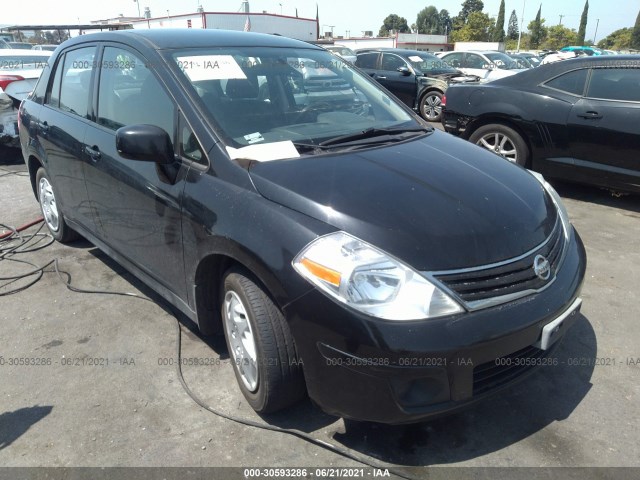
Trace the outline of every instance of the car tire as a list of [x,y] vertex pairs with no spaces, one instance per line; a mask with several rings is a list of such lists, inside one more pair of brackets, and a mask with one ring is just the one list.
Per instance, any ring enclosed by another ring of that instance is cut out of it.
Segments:
[[302,363],[298,358],[294,342],[287,323],[282,313],[262,287],[244,269],[232,268],[225,275],[221,290],[221,308],[223,326],[230,357],[239,387],[247,401],[256,412],[261,414],[274,412],[290,406],[304,397],[306,391],[302,369]]
[[421,99],[419,105],[419,114],[424,119],[431,122],[438,122],[441,120],[442,112],[442,100],[443,94],[438,91],[429,91]]
[[529,163],[529,150],[526,143],[520,134],[513,129],[503,124],[489,124],[481,127],[474,131],[469,138],[469,141],[503,157],[509,161],[526,167]]
[[79,234],[69,227],[66,222],[56,199],[55,191],[46,171],[43,167],[40,167],[36,174],[36,187],[37,197],[45,223],[50,233],[54,239],[61,243],[66,243],[71,242],[79,238]]

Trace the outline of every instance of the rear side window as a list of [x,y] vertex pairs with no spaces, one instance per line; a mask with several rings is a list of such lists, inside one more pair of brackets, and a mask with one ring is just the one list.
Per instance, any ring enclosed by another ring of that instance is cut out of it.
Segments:
[[576,70],[566,73],[546,82],[545,86],[568,93],[576,95],[583,95],[588,69],[582,69],[580,70]]
[[356,66],[363,68],[375,69],[378,57],[378,53],[365,53],[357,55]]
[[163,128],[173,139],[175,131],[175,109],[171,99],[154,75],[138,56],[127,50],[106,46],[100,68],[100,78],[98,94],[98,123],[110,129],[115,130],[123,126],[137,124],[149,124]]
[[587,96],[591,98],[640,102],[640,69],[594,69],[592,73],[588,89]]
[[64,56],[62,56],[58,62],[57,67],[54,73],[54,77],[51,88],[47,95],[46,103],[50,105],[55,107],[59,107],[60,87],[64,61]]
[[60,87],[59,108],[82,117],[88,117],[89,109],[89,94],[92,74],[95,57],[95,47],[88,47],[71,51],[66,53],[63,66]]

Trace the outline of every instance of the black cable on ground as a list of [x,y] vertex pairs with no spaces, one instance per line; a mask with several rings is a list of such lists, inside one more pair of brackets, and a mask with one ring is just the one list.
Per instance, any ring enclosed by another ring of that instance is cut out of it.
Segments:
[[[347,450],[316,438],[302,431],[275,426],[233,416],[213,408],[200,399],[188,386],[183,375],[181,357],[181,342],[182,330],[179,320],[174,316],[177,337],[176,344],[177,374],[181,385],[189,397],[202,408],[219,417],[239,424],[264,430],[291,435],[332,452],[341,456],[376,469],[387,470],[394,475],[408,480],[412,480],[415,478],[394,468],[378,465],[368,459],[357,456]],[[67,272],[63,272],[67,277],[66,282],[58,267],[58,258],[53,263],[58,276],[69,290],[79,293],[86,293],[116,295],[133,297],[155,303],[154,301],[146,297],[132,293],[81,289],[71,285],[71,276]]]
[[[43,219],[41,218],[19,227],[12,227],[7,225],[1,224],[0,225],[6,231],[0,235],[0,261],[6,261],[23,264],[34,268],[29,271],[14,275],[0,277],[0,281],[4,281],[4,283],[0,283],[0,296],[6,296],[20,292],[30,287],[36,283],[42,278],[45,268],[51,265],[54,261],[51,261],[42,266],[39,266],[26,260],[15,258],[18,255],[33,252],[44,248],[52,244],[54,240],[50,234],[40,232],[44,226]],[[24,236],[21,232],[37,224],[42,223],[34,233]],[[7,287],[30,277],[32,277],[28,282],[8,290]]]

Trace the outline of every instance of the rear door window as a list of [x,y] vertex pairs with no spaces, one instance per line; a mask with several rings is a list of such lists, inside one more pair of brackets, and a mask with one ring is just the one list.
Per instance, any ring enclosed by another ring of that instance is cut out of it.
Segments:
[[94,66],[96,47],[86,47],[66,52],[61,78],[59,104],[60,109],[79,116],[89,118],[89,98],[92,74]]
[[357,55],[356,66],[362,68],[373,69],[377,68],[378,53],[365,53]]

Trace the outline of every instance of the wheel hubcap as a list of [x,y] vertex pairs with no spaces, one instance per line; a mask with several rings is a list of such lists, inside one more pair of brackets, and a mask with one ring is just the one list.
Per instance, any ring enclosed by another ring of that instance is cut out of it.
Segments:
[[514,163],[517,163],[518,159],[517,150],[512,140],[506,135],[499,133],[489,133],[478,140],[477,145],[481,146],[501,156]]
[[442,111],[441,100],[439,97],[431,95],[425,98],[424,107],[424,113],[428,120],[436,119],[440,116]]
[[224,311],[226,331],[230,346],[230,353],[238,369],[241,379],[245,386],[249,391],[253,392],[257,389],[259,376],[258,375],[257,354],[255,340],[245,307],[237,294],[233,291],[229,291],[225,294],[224,303]]
[[52,187],[46,178],[41,178],[39,184],[39,198],[45,221],[49,229],[53,231],[57,231],[59,227],[59,215],[55,198]]

